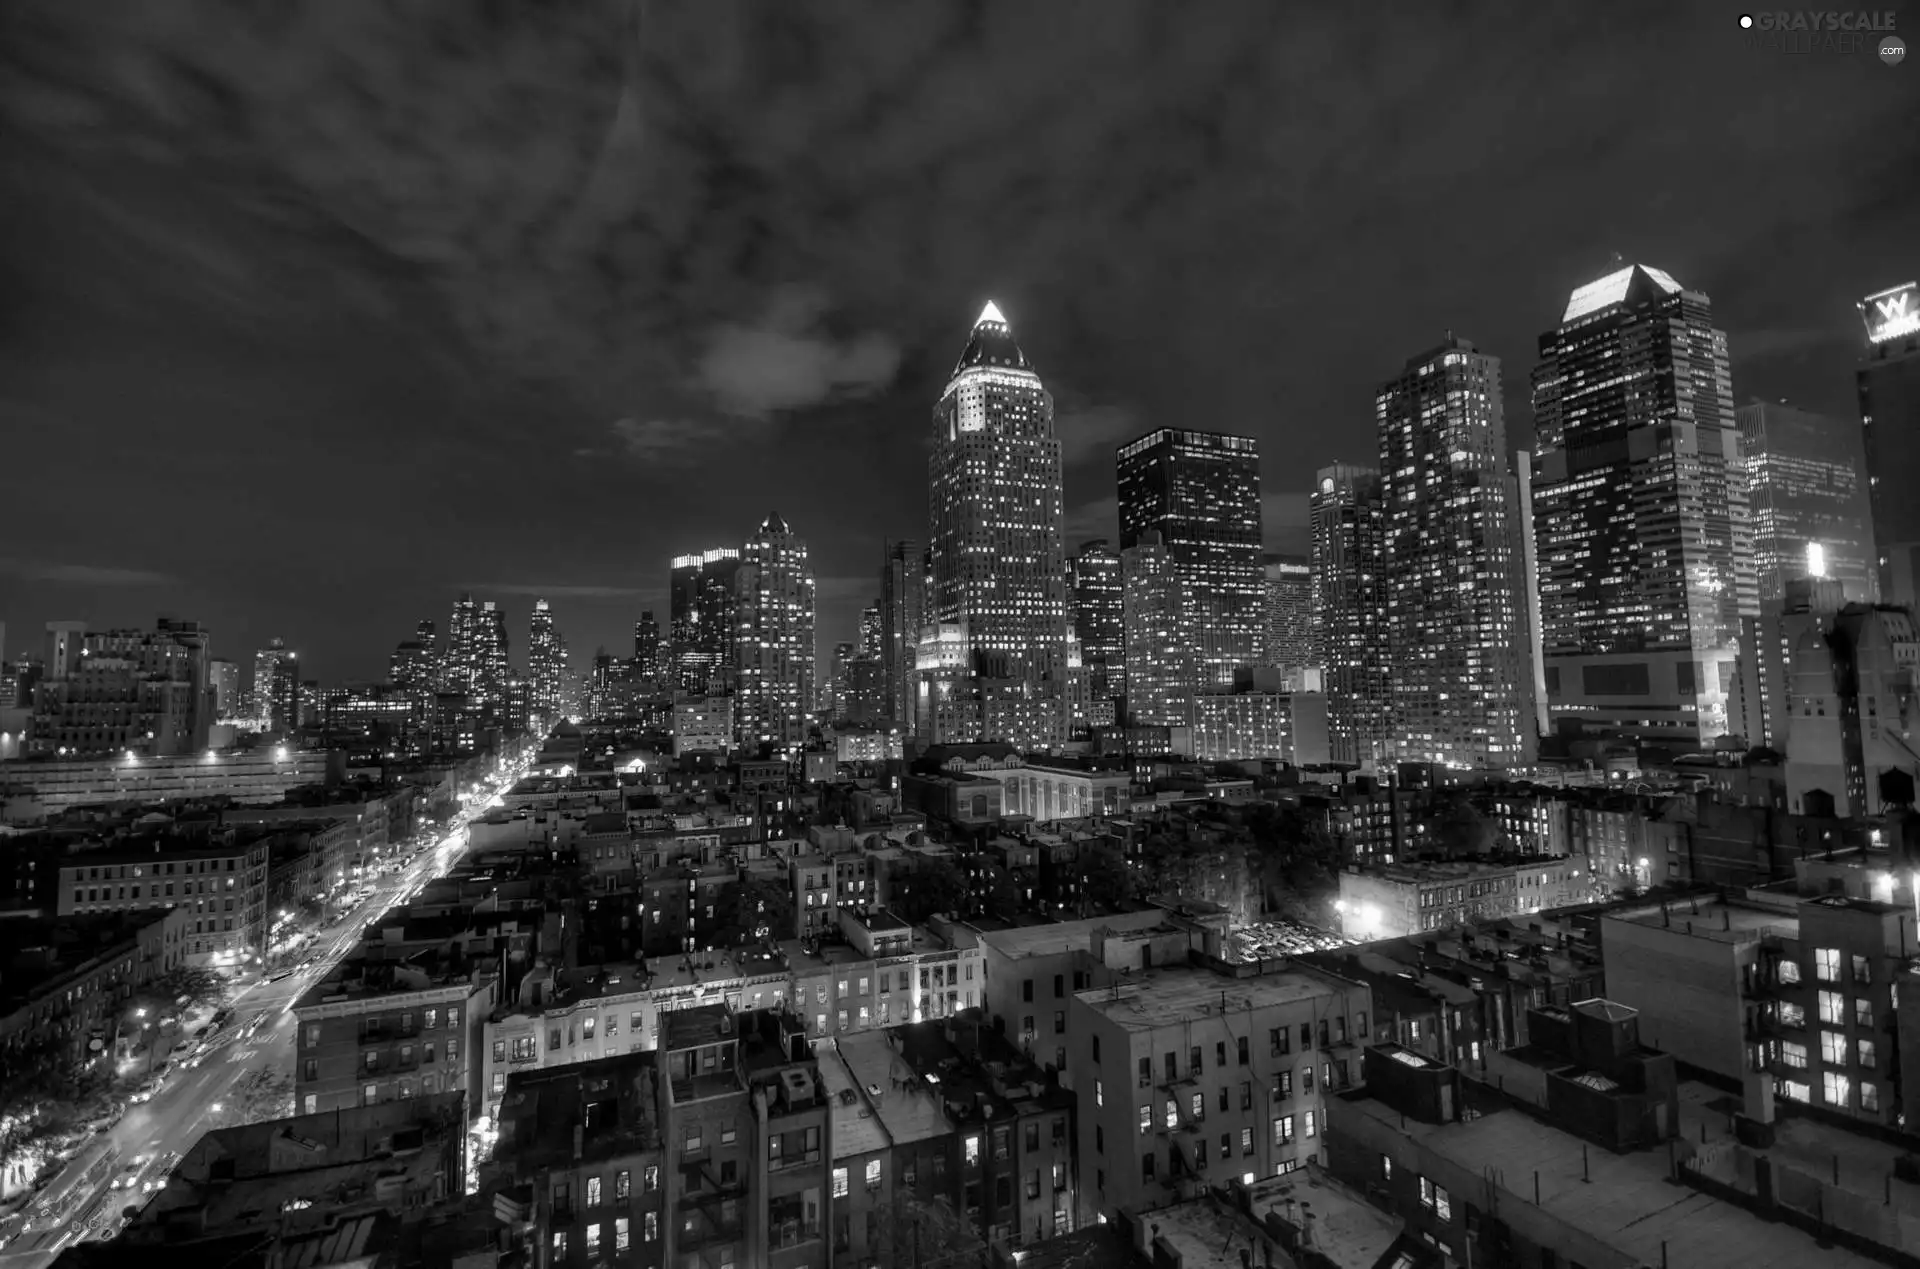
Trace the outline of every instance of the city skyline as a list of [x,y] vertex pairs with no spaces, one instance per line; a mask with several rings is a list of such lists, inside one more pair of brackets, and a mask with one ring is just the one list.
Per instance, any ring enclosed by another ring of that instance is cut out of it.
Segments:
[[[933,31],[955,82],[1002,83],[1033,47],[1055,68],[1137,81],[1156,118],[1220,118],[1203,145],[1167,126],[1125,127],[1117,106],[980,96],[970,132],[940,127],[939,86],[924,84],[875,139],[825,145],[829,80],[854,103],[876,94],[912,35],[854,19],[819,45],[850,49],[831,77],[801,57],[779,125],[748,116],[697,50],[722,37],[700,17],[661,10],[633,42],[621,7],[584,5],[557,21],[550,41],[515,48],[553,105],[553,137],[515,131],[516,145],[585,140],[573,167],[460,168],[455,135],[488,131],[493,95],[453,93],[455,133],[425,126],[389,167],[358,144],[289,129],[278,86],[404,105],[472,80],[468,62],[396,27],[390,44],[437,73],[360,85],[302,79],[296,61],[368,32],[309,31],[272,45],[205,38],[190,6],[167,24],[55,14],[8,30],[14,117],[1,264],[12,283],[0,358],[19,463],[45,477],[16,492],[20,528],[6,552],[0,616],[17,635],[61,618],[118,628],[176,613],[208,625],[219,655],[240,659],[279,634],[324,681],[377,677],[396,637],[467,589],[519,612],[545,596],[577,649],[620,648],[641,610],[663,611],[671,557],[741,536],[792,485],[834,491],[843,510],[811,536],[828,648],[872,599],[875,543],[923,534],[922,412],[947,369],[955,318],[996,300],[1057,393],[1066,476],[1065,541],[1112,537],[1112,446],[1162,425],[1250,435],[1261,444],[1268,550],[1304,552],[1307,485],[1282,473],[1368,459],[1369,392],[1404,350],[1451,326],[1505,363],[1510,432],[1525,433],[1524,384],[1533,339],[1568,288],[1599,273],[1611,251],[1653,261],[1715,299],[1738,394],[1853,417],[1854,303],[1915,273],[1900,233],[1913,177],[1875,137],[1905,102],[1897,69],[1748,50],[1721,13],[1653,19],[1651,42],[1596,17],[1503,20],[1500,40],[1422,15],[1394,27],[1364,87],[1290,73],[1302,48],[1372,30],[1316,16],[1264,42],[1273,14],[1249,7],[1229,39],[1185,28],[1172,52],[1121,4],[1092,33],[1067,21],[1033,44]],[[1454,83],[1511,73],[1528,45],[1581,48],[1585,78],[1527,64],[1541,123],[1521,129],[1491,97],[1431,111],[1423,65],[1450,64]],[[130,518],[130,491],[191,475],[218,487],[220,511],[187,557]],[[123,147],[53,100],[119,106],[143,92],[178,106],[130,158]],[[753,176],[740,194],[707,189],[711,139],[761,129],[786,140],[722,156]],[[1433,196],[1423,171],[1440,154],[1525,197]],[[219,84],[248,130],[201,130],[191,82]],[[537,257],[468,217],[474,206],[540,229]],[[1052,122],[1019,159],[991,141],[1035,109]],[[312,491],[351,487],[355,510],[314,532]],[[77,25],[100,60],[35,58],[63,28]],[[75,518],[49,497],[79,481],[104,496],[100,510]],[[356,603],[317,604],[308,579],[351,573]],[[424,473],[383,495],[355,465],[371,451],[384,469]],[[759,59],[785,20],[740,33],[738,59]],[[247,197],[201,162],[215,154],[269,196]],[[880,194],[858,198],[867,151],[886,155]],[[82,251],[116,258],[111,289],[77,266]],[[547,531],[582,518],[581,549],[551,551]],[[818,194],[776,205],[750,191],[790,187]],[[1291,91],[1314,109],[1262,110],[1265,98]],[[663,117],[661,100],[684,88],[686,124]],[[476,52],[524,33],[473,29]],[[1368,133],[1390,118],[1416,122],[1397,140]],[[624,69],[584,51],[631,44]],[[695,218],[683,209],[711,194],[727,212]],[[655,237],[607,227],[638,216]],[[434,549],[383,550],[390,534]],[[1781,153],[1806,164],[1782,179]]]

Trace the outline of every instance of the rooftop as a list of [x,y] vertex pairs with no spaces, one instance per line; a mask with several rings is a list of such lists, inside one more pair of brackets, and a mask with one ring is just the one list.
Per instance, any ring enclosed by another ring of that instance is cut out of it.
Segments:
[[1119,933],[1148,930],[1161,924],[1166,914],[1161,908],[1150,908],[1140,911],[1066,922],[998,929],[982,933],[982,943],[1009,960],[1059,955],[1089,948],[1093,932],[1103,928]]
[[[656,1107],[658,1070],[653,1051],[624,1054],[555,1069],[511,1072],[500,1110],[501,1159],[509,1156],[520,1173],[572,1158],[593,1161],[660,1148],[660,1133]],[[575,1129],[580,1131],[579,1155],[575,1154]]]
[[868,1091],[878,1118],[895,1144],[904,1145],[944,1135],[952,1128],[932,1087],[918,1080],[911,1065],[905,1061],[890,1034],[883,1031],[865,1031],[841,1036],[837,1043],[838,1054],[856,1085]]
[[1388,1132],[1405,1136],[1477,1178],[1496,1168],[1509,1192],[1530,1200],[1533,1175],[1537,1173],[1541,1208],[1553,1218],[1627,1254],[1636,1264],[1662,1264],[1663,1253],[1673,1265],[1740,1265],[1744,1269],[1794,1269],[1815,1264],[1827,1269],[1865,1269],[1876,1262],[1838,1248],[1819,1248],[1812,1238],[1786,1225],[1766,1222],[1741,1207],[1674,1185],[1669,1179],[1670,1166],[1666,1150],[1618,1154],[1589,1147],[1582,1140],[1514,1110],[1494,1109],[1472,1120],[1435,1125],[1408,1118],[1379,1101],[1364,1097],[1348,1100],[1347,1105],[1377,1121]]
[[947,1117],[958,1123],[994,1121],[1073,1105],[1073,1094],[1048,1083],[1040,1070],[1002,1037],[984,1028],[979,1017],[962,1016],[956,1036],[961,1045],[947,1038],[947,1022],[929,1021],[890,1029],[884,1034],[895,1045],[900,1063],[914,1077],[903,1079],[898,1096],[930,1094]]
[[1123,985],[1075,992],[1076,999],[1126,1030],[1148,1030],[1213,1015],[1238,1013],[1336,996],[1342,990],[1325,976],[1300,967],[1255,976],[1230,978],[1194,966],[1168,966]]
[[890,1149],[891,1141],[884,1124],[863,1094],[860,1085],[843,1056],[825,1048],[818,1056],[822,1086],[829,1100],[832,1125],[831,1138],[834,1161],[839,1161]]
[[1605,914],[1604,920],[1626,922],[1649,928],[1667,928],[1690,937],[1735,944],[1751,942],[1767,935],[1798,938],[1798,920],[1793,911],[1715,898],[1696,900],[1679,900],[1632,909],[1616,910]]
[[[1310,1219],[1314,1248],[1338,1265],[1370,1267],[1378,1263],[1400,1235],[1401,1223],[1313,1164],[1306,1168],[1253,1183],[1245,1189],[1246,1211],[1263,1226],[1270,1213],[1296,1230]],[[1247,1244],[1245,1239],[1223,1237],[1231,1219],[1217,1199],[1205,1198],[1155,1210],[1144,1217],[1180,1256],[1181,1269],[1242,1269],[1238,1248]]]
[[295,1009],[465,985],[477,991],[481,982],[497,971],[498,961],[490,957],[465,957],[430,946],[397,961],[357,955],[335,965],[324,979],[316,984],[295,1002]]

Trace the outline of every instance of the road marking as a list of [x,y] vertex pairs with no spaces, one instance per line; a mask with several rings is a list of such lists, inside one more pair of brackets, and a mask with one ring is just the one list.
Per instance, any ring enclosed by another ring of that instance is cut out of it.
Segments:
[[260,1052],[259,1047],[236,1047],[229,1052],[227,1059],[228,1064],[242,1063],[257,1057]]

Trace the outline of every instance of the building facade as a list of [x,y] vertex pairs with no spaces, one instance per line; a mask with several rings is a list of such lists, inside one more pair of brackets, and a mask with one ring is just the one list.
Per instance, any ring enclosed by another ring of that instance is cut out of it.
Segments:
[[1186,642],[1191,612],[1184,581],[1171,553],[1157,531],[1149,530],[1135,543],[1121,552],[1122,602],[1127,724],[1132,726],[1184,728],[1190,725],[1192,704],[1203,672],[1194,649]]
[[735,578],[740,566],[739,548],[723,547],[674,557],[670,577],[670,626],[671,656],[676,690],[697,693],[707,692],[714,681],[731,682],[735,604]]
[[1062,538],[1063,490],[1061,447],[1054,430],[1053,401],[997,308],[986,305],[933,412],[930,488],[928,620],[935,647],[930,656],[924,633],[918,660],[923,698],[919,712],[939,725],[920,737],[934,743],[1005,740],[1036,748],[1056,748],[1067,736],[1068,608]]
[[560,715],[567,657],[565,642],[555,627],[551,611],[546,599],[537,599],[530,620],[528,655],[528,673],[533,711],[550,723]]
[[917,717],[914,701],[919,637],[926,623],[927,557],[921,545],[911,540],[886,541],[881,577],[880,629],[878,634],[887,717],[904,728],[912,728]]
[[1920,285],[1911,282],[1863,299],[1859,306],[1867,328],[1868,348],[1856,376],[1881,601],[1911,607],[1920,606],[1920,502],[1909,495],[1910,474],[1920,467]]
[[1126,551],[1157,532],[1180,581],[1181,602],[1179,636],[1192,653],[1197,680],[1191,690],[1232,685],[1235,669],[1262,663],[1266,627],[1264,557],[1258,448],[1254,439],[1208,432],[1160,429],[1119,447],[1116,467],[1121,551]]
[[1575,289],[1557,327],[1542,336],[1533,392],[1537,443],[1534,494],[1546,684],[1554,724],[1679,748],[1697,748],[1727,733],[1741,620],[1758,613],[1745,464],[1733,404],[1726,336],[1712,324],[1711,301],[1659,270],[1635,264]]
[[1758,594],[1761,605],[1783,598],[1787,581],[1808,576],[1837,580],[1849,602],[1872,602],[1878,595],[1877,559],[1873,548],[1871,511],[1860,430],[1842,421],[1780,403],[1754,401],[1736,410],[1749,481]]
[[1384,546],[1385,510],[1379,473],[1371,468],[1338,464],[1318,471],[1310,503],[1314,659],[1324,668],[1330,746],[1335,763],[1376,764],[1387,756],[1390,679],[1387,660]]
[[1265,557],[1265,665],[1290,670],[1311,665],[1312,572],[1309,558],[1269,553]]
[[736,679],[735,725],[738,746],[750,752],[769,744],[778,756],[796,755],[806,739],[814,705],[816,678],[815,617],[815,579],[805,541],[795,536],[780,515],[770,515],[743,548],[735,582],[737,599],[732,660]]
[[269,842],[262,838],[250,843],[156,843],[146,848],[105,849],[76,853],[61,861],[55,909],[59,916],[178,908],[187,916],[185,952],[191,965],[234,969],[263,954],[266,946]]
[[1068,562],[1073,628],[1080,644],[1081,662],[1087,671],[1089,698],[1101,702],[1125,697],[1123,581],[1121,558],[1104,539],[1085,542]]
[[1525,660],[1515,543],[1499,360],[1450,335],[1445,343],[1414,358],[1377,390],[1375,404],[1384,515],[1384,592],[1391,677],[1391,741],[1397,759],[1470,768],[1503,768],[1521,765],[1530,758],[1521,736],[1532,736],[1531,719],[1523,719]]

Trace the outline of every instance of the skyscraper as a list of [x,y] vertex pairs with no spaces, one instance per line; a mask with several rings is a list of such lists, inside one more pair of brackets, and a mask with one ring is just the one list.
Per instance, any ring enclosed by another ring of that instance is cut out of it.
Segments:
[[1310,499],[1313,641],[1324,672],[1330,751],[1335,762],[1361,764],[1387,761],[1389,693],[1383,558],[1385,515],[1379,474],[1375,469],[1341,463],[1320,470]]
[[1916,497],[1911,476],[1920,469],[1920,284],[1910,282],[1862,300],[1859,306],[1867,328],[1869,350],[1856,375],[1881,601],[1913,608],[1920,603],[1920,497]]
[[1069,560],[1069,580],[1072,604],[1072,623],[1080,644],[1082,665],[1087,669],[1089,698],[1097,701],[1118,699],[1126,695],[1125,638],[1122,561],[1107,540],[1097,539],[1082,544],[1077,554]]
[[882,608],[877,604],[862,609],[859,618],[859,637],[858,642],[861,655],[880,660],[884,646]]
[[1193,702],[1200,677],[1194,652],[1186,640],[1191,609],[1185,578],[1157,529],[1143,531],[1138,541],[1121,552],[1127,717],[1128,727],[1191,727]]
[[772,744],[777,755],[791,756],[805,743],[815,690],[815,580],[806,545],[777,513],[768,516],[742,549],[736,579],[737,598],[733,664],[737,675],[736,732],[739,747],[750,752],[762,744]]
[[1267,665],[1285,669],[1296,669],[1314,664],[1311,654],[1312,593],[1310,561],[1306,557],[1269,553],[1264,558],[1265,633],[1264,660]]
[[1181,642],[1192,652],[1191,665],[1201,680],[1193,688],[1232,686],[1235,668],[1261,664],[1265,630],[1265,588],[1259,464],[1256,442],[1248,438],[1208,432],[1159,429],[1120,447],[1116,462],[1121,551],[1139,544],[1147,532],[1158,532],[1181,579],[1183,603]]
[[1499,360],[1450,335],[1443,344],[1407,361],[1402,372],[1379,386],[1375,402],[1384,511],[1382,559],[1390,683],[1390,732],[1396,759],[1476,768],[1505,768],[1523,763],[1522,728],[1532,733],[1532,717],[1523,718],[1524,652]]
[[472,691],[480,705],[497,713],[505,708],[512,676],[509,640],[504,611],[499,609],[495,601],[483,601],[476,616],[474,629],[476,678]]
[[850,640],[834,643],[830,673],[826,689],[823,693],[822,712],[829,721],[837,722],[850,717],[852,665],[860,654],[858,645]]
[[267,731],[286,732],[298,727],[300,720],[299,707],[297,654],[287,650],[283,640],[277,637],[270,640],[268,648],[256,651],[253,676],[253,701],[259,726]]
[[1558,326],[1542,335],[1533,391],[1537,442],[1534,498],[1546,681],[1554,721],[1646,742],[1688,749],[1726,734],[1741,620],[1758,614],[1746,477],[1733,405],[1725,334],[1713,327],[1709,297],[1686,289],[1663,271],[1635,264],[1574,290]]
[[1755,402],[1736,410],[1749,481],[1755,562],[1760,602],[1782,599],[1787,580],[1805,576],[1824,576],[1840,582],[1848,601],[1871,602],[1879,591],[1861,430],[1852,424],[1780,403]]
[[670,622],[673,668],[678,691],[705,693],[715,679],[726,685],[732,684],[733,626],[736,605],[735,580],[740,564],[738,548],[723,547],[673,558],[670,591]]
[[650,683],[657,682],[660,673],[659,654],[660,630],[653,611],[644,611],[634,627],[634,673],[637,678]]
[[441,691],[458,694],[475,693],[479,676],[479,651],[478,607],[470,594],[462,593],[455,602],[450,618],[445,651],[440,666]]
[[908,541],[886,541],[881,579],[880,636],[884,688],[889,715],[911,736],[915,723],[914,699],[919,639],[926,622],[926,557],[918,542]]
[[933,412],[933,443],[929,463],[929,630],[921,651],[928,724],[920,734],[932,743],[998,740],[1034,748],[1053,748],[1067,739],[1067,604],[1062,541],[1063,487],[1061,448],[1054,431],[1053,401],[993,303],[982,312]]
[[528,673],[532,711],[551,721],[559,716],[566,663],[565,643],[556,629],[547,600],[537,599],[531,616],[528,655]]

